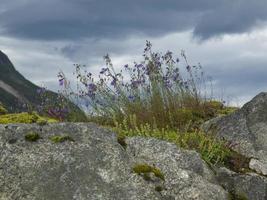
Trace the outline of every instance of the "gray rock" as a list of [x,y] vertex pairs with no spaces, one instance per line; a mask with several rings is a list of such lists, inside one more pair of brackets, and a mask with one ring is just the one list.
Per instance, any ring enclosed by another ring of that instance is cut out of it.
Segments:
[[216,170],[216,176],[219,183],[228,191],[232,194],[232,198],[234,199],[243,198],[241,199],[256,200],[266,200],[267,198],[267,179],[254,173],[242,174],[236,173],[229,170],[225,168],[219,168],[217,169]]
[[236,144],[233,148],[240,153],[248,157],[255,158],[263,163],[267,163],[267,93],[260,93],[249,102],[242,107],[241,109],[228,116],[217,118],[207,122],[202,128],[207,132],[211,132],[217,136],[225,139],[231,143]]
[[250,169],[252,169],[256,171],[257,173],[267,176],[267,162],[264,163],[260,161],[255,159],[251,159],[249,165]]
[[[24,200],[66,200],[70,199],[83,200],[121,200],[146,200],[151,199],[155,200],[172,199],[181,200],[191,199],[197,200],[216,199],[221,200],[228,198],[228,194],[222,187],[210,182],[215,179],[212,173],[201,159],[197,153],[190,151],[184,151],[169,143],[153,139],[137,138],[131,138],[127,140],[128,146],[126,150],[118,143],[115,134],[105,129],[99,127],[93,124],[74,123],[62,123],[60,124],[51,124],[41,127],[37,125],[25,125],[21,124],[4,126],[0,124],[0,199],[11,200],[17,199]],[[138,174],[133,173],[133,165],[143,163],[155,166],[161,170],[165,177],[165,181],[155,177],[148,181]],[[61,143],[55,143],[50,140],[50,137],[56,135],[68,135],[76,141],[68,141]],[[24,135],[30,132],[37,132],[42,138],[35,142],[25,141]],[[155,190],[155,186],[160,186],[163,190],[159,192]]]

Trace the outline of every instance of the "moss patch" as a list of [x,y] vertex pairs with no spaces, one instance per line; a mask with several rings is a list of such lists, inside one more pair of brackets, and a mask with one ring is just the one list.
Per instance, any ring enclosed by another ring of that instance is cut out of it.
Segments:
[[54,136],[50,137],[50,140],[55,143],[60,143],[68,141],[74,142],[75,141],[72,137],[68,136],[64,135],[66,136],[55,135],[57,136]]
[[38,133],[31,132],[25,135],[25,140],[31,142],[35,142],[40,139],[40,137]]
[[59,122],[57,120],[50,118],[45,117],[41,117],[41,116],[34,112],[32,113],[28,113],[24,112],[22,113],[8,114],[0,115],[0,124],[20,123],[27,123],[25,124],[32,123],[38,123],[43,121],[47,121],[49,123]]
[[127,138],[123,135],[118,135],[117,137],[117,141],[125,150],[127,148],[127,144],[125,140]]
[[155,187],[155,191],[159,192],[163,191],[163,187],[159,185]]
[[229,200],[248,200],[247,195],[242,193],[236,194],[230,193],[229,196]]
[[138,164],[133,167],[133,172],[139,175],[143,176],[144,179],[148,181],[149,180],[151,179],[150,174],[154,174],[154,176],[160,178],[161,180],[165,180],[164,175],[161,171],[161,170],[153,166],[151,166],[147,164]]

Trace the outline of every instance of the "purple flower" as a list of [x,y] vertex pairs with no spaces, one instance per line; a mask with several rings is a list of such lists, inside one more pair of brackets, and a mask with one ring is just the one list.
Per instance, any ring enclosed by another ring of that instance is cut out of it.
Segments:
[[103,74],[108,71],[108,68],[102,68],[100,72],[100,74]]
[[91,84],[88,84],[88,88],[89,92],[95,92],[97,90],[97,86],[93,83],[89,83]]
[[130,101],[134,101],[135,97],[133,95],[129,95],[128,98]]
[[64,85],[64,78],[60,79],[59,80],[59,85],[62,86]]
[[129,67],[129,65],[127,64],[123,66],[125,67],[123,68],[128,69]]
[[186,67],[187,71],[190,71],[191,69],[191,68],[188,64]]
[[110,84],[115,87],[117,82],[117,79],[113,78],[113,79]]

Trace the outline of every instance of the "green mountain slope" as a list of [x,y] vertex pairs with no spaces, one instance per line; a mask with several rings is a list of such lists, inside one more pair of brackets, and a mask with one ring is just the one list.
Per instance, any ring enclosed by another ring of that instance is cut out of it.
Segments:
[[[25,104],[29,104],[33,106],[40,104],[41,99],[39,95],[37,95],[37,90],[41,87],[39,87],[23,77],[15,68],[7,56],[0,50],[0,101],[6,109],[10,112],[20,112],[26,110],[21,105]],[[80,121],[86,121],[86,116],[79,108],[69,101],[68,102],[68,106],[72,111],[70,115],[69,120]],[[56,100],[59,94],[49,91],[48,91],[49,97]]]

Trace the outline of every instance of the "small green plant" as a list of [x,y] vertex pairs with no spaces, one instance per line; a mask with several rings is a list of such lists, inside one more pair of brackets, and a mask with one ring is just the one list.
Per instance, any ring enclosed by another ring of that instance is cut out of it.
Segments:
[[40,139],[40,137],[38,133],[31,132],[25,135],[25,140],[31,142],[35,142]]
[[166,180],[164,179],[164,175],[161,171],[161,170],[153,166],[151,166],[147,164],[138,164],[133,167],[133,172],[139,175],[142,175],[145,180],[149,180],[151,179],[150,175],[151,173],[155,175],[153,176],[160,178],[162,180]]
[[163,191],[163,187],[159,185],[155,187],[155,191],[159,192]]
[[127,144],[125,140],[127,138],[123,135],[118,135],[117,137],[117,141],[125,150],[127,148]]
[[46,120],[40,120],[36,123],[40,126],[43,126],[48,124],[48,121]]
[[50,137],[50,140],[54,142],[55,143],[61,143],[67,141],[75,142],[73,141],[75,141],[72,137],[68,136],[63,136],[58,135]]
[[234,194],[236,193],[230,193],[229,196],[229,200],[248,200],[247,195],[242,193]]

